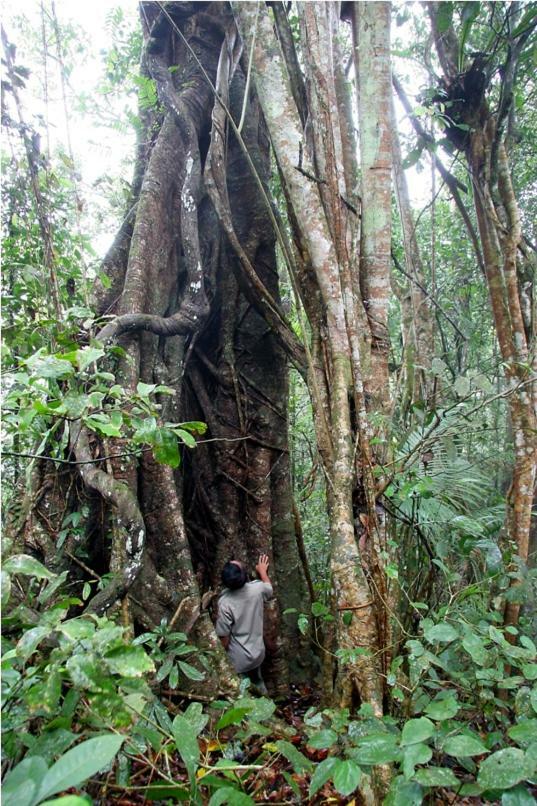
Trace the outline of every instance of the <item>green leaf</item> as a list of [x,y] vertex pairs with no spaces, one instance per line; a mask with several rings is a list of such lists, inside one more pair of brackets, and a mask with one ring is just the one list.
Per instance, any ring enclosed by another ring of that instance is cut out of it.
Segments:
[[230,806],[250,806],[255,803],[251,797],[244,793],[230,786],[226,786],[218,789],[210,798],[208,806],[219,806],[226,803]]
[[501,802],[501,806],[537,806],[537,802],[533,796],[524,785],[519,785],[502,794]]
[[231,708],[222,715],[216,725],[216,730],[220,730],[232,724],[240,724],[251,709],[247,707],[239,707],[237,708]]
[[421,769],[416,772],[414,777],[417,782],[423,786],[428,787],[458,787],[460,783],[451,769],[436,767],[428,767],[430,768]]
[[39,756],[49,763],[57,756],[63,753],[75,741],[79,738],[76,734],[62,728],[50,731],[43,731],[33,744],[28,752],[28,756]]
[[19,554],[8,558],[3,565],[3,570],[11,574],[16,573],[35,577],[38,579],[52,579],[56,576],[37,560],[29,555]]
[[61,797],[50,800],[48,800],[40,805],[43,806],[88,806],[88,799],[77,795],[66,795]]
[[11,578],[9,574],[3,569],[0,572],[0,587],[1,593],[0,600],[3,609],[6,606],[9,600],[11,592]]
[[180,457],[177,438],[170,429],[160,428],[156,431],[153,443],[154,449],[154,456],[157,462],[168,465],[173,468],[179,467],[180,461]]
[[197,443],[194,437],[188,432],[182,429],[174,429],[174,432],[177,437],[190,448],[195,448]]
[[138,396],[147,399],[151,393],[155,391],[157,384],[147,384],[140,381],[137,385],[137,392]]
[[171,784],[152,784],[144,792],[145,798],[150,801],[160,801],[167,802],[169,799],[179,801],[185,801],[190,800],[190,790],[184,787],[169,785]]
[[403,727],[401,741],[401,746],[416,744],[426,740],[435,734],[435,725],[426,717],[421,717],[421,718],[409,720]]
[[90,638],[95,632],[95,625],[93,621],[87,618],[72,618],[58,625],[58,630],[72,640],[77,641],[84,638]]
[[461,734],[447,738],[443,746],[443,751],[449,755],[456,757],[468,757],[476,755],[480,755],[490,752],[480,740],[472,736]]
[[120,426],[114,424],[104,415],[90,415],[83,418],[84,422],[91,430],[103,434],[104,436],[117,437],[121,437],[121,430]]
[[411,745],[405,749],[403,759],[403,770],[405,778],[410,779],[414,774],[415,766],[419,764],[427,764],[430,760],[432,756],[432,750],[428,745],[422,743]]
[[417,782],[411,781],[405,781],[402,776],[398,776],[397,778],[393,779],[387,796],[382,806],[421,806],[423,798],[423,794],[421,786]]
[[79,370],[82,371],[88,367],[92,363],[96,361],[104,355],[104,349],[89,346],[86,346],[76,351],[76,360]]
[[362,773],[360,768],[356,762],[350,759],[342,760],[338,758],[338,762],[335,766],[332,776],[335,789],[343,796],[351,794],[357,787],[360,781]]
[[175,743],[178,751],[185,765],[190,780],[193,781],[197,767],[199,763],[200,753],[197,737],[194,734],[191,723],[182,715],[178,715],[173,719],[172,728]]
[[424,638],[431,643],[438,642],[446,643],[455,640],[458,636],[458,632],[450,625],[445,623],[443,624],[437,624],[432,626],[424,631]]
[[325,729],[309,737],[307,744],[315,749],[326,749],[331,747],[336,743],[338,738],[336,732],[330,729]]
[[178,665],[181,670],[185,676],[192,680],[197,682],[205,680],[205,674],[197,669],[193,666],[183,661],[178,660]]
[[200,702],[191,702],[184,713],[185,719],[190,723],[196,735],[199,735],[205,727],[209,719],[208,715],[203,713],[203,708]]
[[463,648],[468,652],[474,662],[481,666],[485,666],[489,664],[490,653],[485,647],[483,639],[479,636],[473,633],[469,633],[464,636],[462,643]]
[[2,785],[2,799],[5,804],[11,806],[31,806],[38,801],[38,793],[41,786],[41,782],[47,771],[47,765],[44,759],[36,756],[26,758],[7,774]]
[[424,148],[419,146],[412,149],[402,161],[402,168],[405,170],[415,165],[419,160],[421,156]]
[[481,763],[477,779],[478,784],[485,790],[490,789],[507,789],[523,781],[526,777],[526,764],[524,754],[522,750],[513,748],[508,748],[496,752],[490,756]]
[[181,423],[182,428],[196,434],[200,435],[204,435],[207,430],[207,424],[203,422],[197,421],[188,421],[190,422]]
[[69,361],[57,358],[52,355],[48,355],[44,356],[40,354],[35,354],[26,361],[27,366],[29,367],[33,376],[50,379],[62,379],[74,374],[74,367]]
[[310,771],[313,767],[313,763],[307,758],[295,747],[290,742],[283,740],[279,740],[275,743],[279,752],[292,764],[293,768],[296,773],[301,773]]
[[40,642],[51,632],[51,627],[38,626],[25,631],[16,646],[17,655],[25,661],[32,656]]
[[76,787],[111,763],[124,741],[125,736],[114,734],[104,734],[85,741],[65,753],[48,771],[43,780],[39,794],[40,800],[72,787]]
[[530,701],[533,709],[537,714],[537,688],[534,688],[531,693],[530,696]]
[[464,4],[461,18],[462,24],[459,43],[458,70],[462,71],[464,64],[464,49],[473,23],[479,14],[481,5],[480,2],[469,1]]
[[452,20],[454,3],[446,1],[439,4],[437,8],[436,20],[439,34],[442,34],[446,32],[452,24]]
[[316,766],[310,782],[309,793],[310,798],[332,777],[333,771],[339,760],[334,756],[330,756],[319,763]]
[[457,702],[454,696],[450,694],[448,697],[444,696],[441,698],[437,698],[429,703],[425,709],[428,716],[432,719],[440,721],[453,718],[457,714],[460,709],[460,705]]
[[154,663],[141,646],[120,646],[106,653],[104,657],[105,663],[111,671],[124,677],[141,677],[147,672],[154,672]]
[[372,765],[388,763],[398,760],[400,757],[400,750],[397,744],[397,738],[395,735],[386,733],[364,735],[357,742],[358,746],[353,753],[353,757],[359,764],[368,765]]
[[507,732],[509,737],[520,746],[525,747],[537,741],[537,719],[526,719],[520,721],[518,724],[510,728]]

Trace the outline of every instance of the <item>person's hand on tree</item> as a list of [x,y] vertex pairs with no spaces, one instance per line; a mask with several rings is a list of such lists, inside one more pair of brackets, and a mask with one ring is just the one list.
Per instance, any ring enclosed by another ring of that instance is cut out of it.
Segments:
[[256,566],[256,570],[260,578],[264,582],[270,582],[268,575],[269,557],[265,554],[260,554],[258,562]]

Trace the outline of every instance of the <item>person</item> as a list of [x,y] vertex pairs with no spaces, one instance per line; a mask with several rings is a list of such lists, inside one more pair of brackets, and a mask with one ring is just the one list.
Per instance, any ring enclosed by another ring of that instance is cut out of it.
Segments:
[[272,597],[273,589],[268,573],[269,560],[267,554],[261,554],[256,568],[260,580],[249,581],[244,564],[237,560],[229,560],[223,568],[221,578],[225,589],[219,598],[216,630],[233,666],[239,675],[247,677],[263,694],[267,693],[260,668],[265,656],[265,646],[263,636],[263,604]]

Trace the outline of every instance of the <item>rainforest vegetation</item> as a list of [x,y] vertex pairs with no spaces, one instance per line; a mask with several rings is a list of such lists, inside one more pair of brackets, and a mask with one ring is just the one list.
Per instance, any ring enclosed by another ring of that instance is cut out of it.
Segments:
[[[6,10],[2,31],[3,347],[2,788],[6,806],[163,803],[226,804],[352,803],[358,806],[440,804],[534,805],[537,785],[537,524],[532,518],[537,461],[536,254],[537,2],[141,2],[137,8],[109,0],[100,42],[72,3],[30,0]],[[275,595],[264,611],[266,696],[237,676],[214,629],[222,565],[233,557],[253,571],[259,554],[268,554]],[[99,132],[90,157],[86,132]]]

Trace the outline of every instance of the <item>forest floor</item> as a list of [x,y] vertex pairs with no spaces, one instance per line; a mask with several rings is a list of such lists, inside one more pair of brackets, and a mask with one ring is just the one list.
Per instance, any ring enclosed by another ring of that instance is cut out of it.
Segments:
[[[215,774],[224,775],[240,796],[228,803],[241,806],[240,793],[248,793],[243,802],[278,805],[294,804],[363,806],[359,791],[343,798],[334,788],[331,782],[325,783],[312,798],[309,793],[312,774],[311,770],[298,773],[289,759],[279,752],[276,743],[280,738],[291,744],[312,763],[312,769],[329,755],[329,750],[312,748],[307,742],[307,733],[304,718],[309,709],[320,706],[320,694],[308,685],[293,688],[289,698],[278,703],[266,735],[247,735],[235,724],[215,732],[208,723],[207,737],[201,736],[198,740],[204,764],[197,771],[196,794],[193,798],[185,766],[177,752],[163,753],[161,749],[144,753],[132,760],[130,770],[113,769],[103,779],[95,779],[86,787],[95,802],[102,805],[129,806],[148,804],[163,806],[177,802],[205,805],[211,801],[217,787],[225,785]],[[461,797],[447,790],[438,790],[425,800],[431,806],[481,806],[484,802],[480,797]],[[182,712],[190,702],[172,690],[165,690],[163,702],[171,714]],[[226,759],[235,769],[223,771]],[[168,780],[161,778],[158,771],[163,773]],[[487,806],[495,805],[487,800]],[[123,785],[122,776],[128,784]]]

